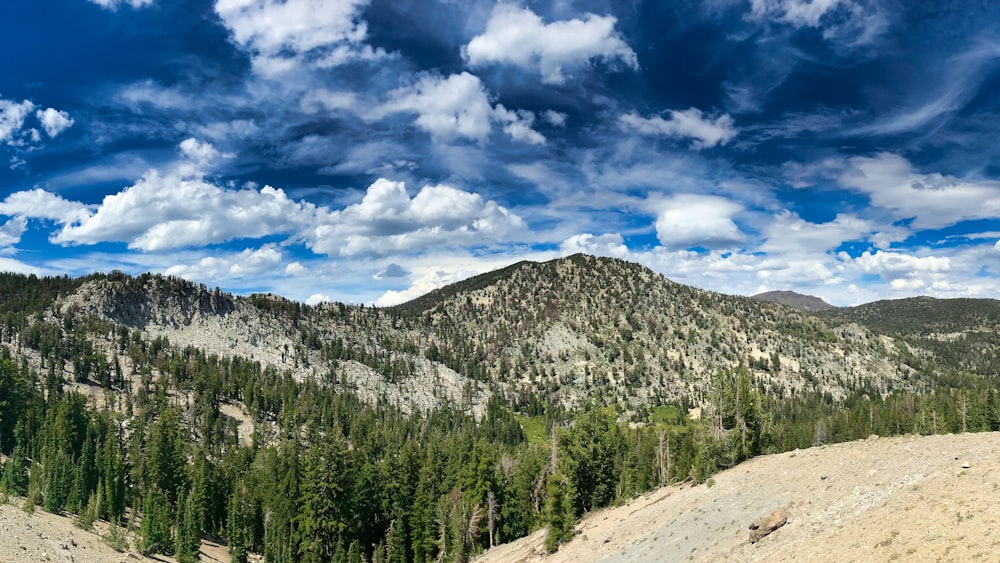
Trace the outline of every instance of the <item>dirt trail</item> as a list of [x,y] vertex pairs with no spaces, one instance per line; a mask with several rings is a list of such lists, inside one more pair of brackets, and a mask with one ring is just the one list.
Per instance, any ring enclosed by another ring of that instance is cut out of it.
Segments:
[[[660,489],[622,506],[591,513],[578,524],[576,537],[553,555],[543,556],[544,530],[489,552],[476,561],[509,563],[534,561],[555,562],[600,561],[630,562],[659,561],[1000,561],[1000,432],[943,436],[880,438],[759,457],[715,476],[711,485],[679,485]],[[788,516],[787,524],[756,544],[749,544],[749,524],[776,509],[783,509]]]

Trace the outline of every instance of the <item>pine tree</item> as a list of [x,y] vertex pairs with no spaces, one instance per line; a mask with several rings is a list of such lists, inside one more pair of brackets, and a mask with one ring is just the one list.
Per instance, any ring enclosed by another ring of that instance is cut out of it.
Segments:
[[12,495],[24,496],[27,493],[29,481],[29,475],[25,459],[21,451],[21,447],[17,447],[4,465],[2,477],[0,477],[0,491]]
[[145,555],[150,555],[160,553],[169,555],[173,553],[174,542],[171,537],[171,521],[170,512],[165,496],[155,486],[148,489],[144,498],[140,530],[140,538],[139,551]]
[[201,516],[196,495],[189,490],[183,497],[181,504],[183,509],[178,518],[176,540],[176,556],[178,563],[192,563],[200,561]]
[[572,502],[573,494],[573,489],[568,479],[560,473],[551,473],[546,480],[546,502],[542,518],[547,530],[545,541],[546,550],[550,553],[555,552],[560,544],[572,537],[576,520]]
[[248,563],[248,532],[244,519],[246,490],[241,484],[237,484],[230,498],[227,513],[227,537],[228,549],[231,556],[231,563]]
[[343,485],[350,472],[347,452],[341,438],[334,436],[315,436],[312,446],[305,456],[299,503],[299,513],[295,519],[299,535],[299,555],[304,562],[330,561],[334,547],[342,538],[348,527],[351,511],[348,501],[349,490]]

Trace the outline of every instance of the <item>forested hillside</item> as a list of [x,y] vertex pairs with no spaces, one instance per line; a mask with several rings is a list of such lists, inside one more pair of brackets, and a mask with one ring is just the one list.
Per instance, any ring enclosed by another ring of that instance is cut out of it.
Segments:
[[[237,562],[257,552],[269,561],[462,561],[489,547],[546,527],[550,551],[570,536],[580,515],[670,482],[699,480],[751,456],[878,434],[957,432],[1000,429],[1000,402],[993,372],[970,369],[948,350],[961,339],[933,338],[898,331],[880,335],[869,318],[818,317],[769,303],[705,292],[674,283],[634,264],[576,255],[544,264],[524,263],[444,289],[389,311],[333,303],[311,308],[273,296],[236,297],[173,278],[111,274],[78,279],[2,276],[0,375],[0,489],[29,509],[71,513],[85,529],[99,519],[110,523],[109,542],[147,554],[174,554],[180,561],[197,561],[200,537],[222,538]],[[952,331],[971,329],[959,314]],[[696,406],[703,416],[695,421],[686,414]]]

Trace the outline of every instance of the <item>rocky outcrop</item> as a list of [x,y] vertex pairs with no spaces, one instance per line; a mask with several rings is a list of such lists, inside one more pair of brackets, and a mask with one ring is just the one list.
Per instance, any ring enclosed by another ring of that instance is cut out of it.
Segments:
[[750,530],[750,535],[749,539],[751,543],[755,543],[772,533],[787,523],[787,517],[783,510],[778,509],[758,519],[749,526]]

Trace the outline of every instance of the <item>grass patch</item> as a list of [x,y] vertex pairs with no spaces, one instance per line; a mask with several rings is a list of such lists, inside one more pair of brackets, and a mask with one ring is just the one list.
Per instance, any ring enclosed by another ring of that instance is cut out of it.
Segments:
[[529,444],[542,444],[548,442],[549,436],[546,427],[546,422],[544,416],[526,416],[521,414],[515,413],[515,418],[523,429],[528,440]]

